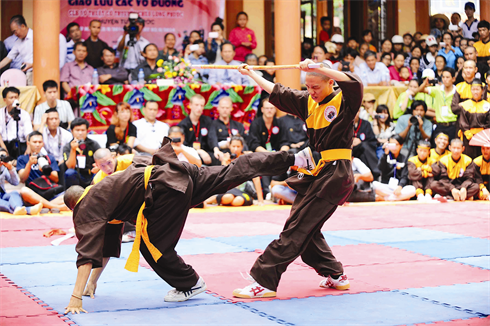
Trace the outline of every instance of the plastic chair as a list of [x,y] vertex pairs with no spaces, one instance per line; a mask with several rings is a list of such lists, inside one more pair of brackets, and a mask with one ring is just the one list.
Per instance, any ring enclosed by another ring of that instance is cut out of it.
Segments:
[[2,87],[13,86],[19,87],[26,86],[27,84],[27,78],[25,73],[18,69],[7,69],[0,77],[0,86]]

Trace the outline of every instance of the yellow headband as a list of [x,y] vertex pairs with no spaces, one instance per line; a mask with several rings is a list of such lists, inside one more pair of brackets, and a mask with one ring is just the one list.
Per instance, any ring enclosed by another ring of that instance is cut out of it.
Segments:
[[436,138],[440,137],[441,136],[442,136],[449,140],[449,136],[448,135],[443,133],[444,132],[442,132],[438,134]]
[[429,149],[430,149],[430,146],[424,145],[418,145],[418,148]]

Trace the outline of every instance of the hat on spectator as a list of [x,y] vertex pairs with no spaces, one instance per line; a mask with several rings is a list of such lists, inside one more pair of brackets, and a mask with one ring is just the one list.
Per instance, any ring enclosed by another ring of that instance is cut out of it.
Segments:
[[339,44],[343,44],[344,43],[344,39],[342,35],[338,34],[336,34],[332,36],[331,41],[331,42]]
[[476,10],[475,8],[475,4],[472,2],[466,2],[464,7],[465,11],[467,9],[471,9],[475,11]]
[[436,19],[442,19],[444,21],[445,25],[443,29],[447,29],[450,23],[449,19],[446,15],[442,14],[436,14],[430,17],[430,22],[431,26],[434,26],[434,23]]
[[420,40],[424,40],[424,41],[430,36],[427,34],[423,34],[420,38]]
[[375,96],[371,93],[364,93],[363,100],[363,102],[367,102],[376,101],[376,100]]
[[394,35],[391,40],[393,44],[403,44],[404,42],[403,37],[399,35]]
[[325,45],[325,47],[327,51],[327,53],[330,53],[335,54],[336,50],[337,49],[335,44],[331,42],[326,42]]
[[422,73],[422,79],[426,78],[433,79],[435,78],[435,74],[434,70],[430,69],[424,69]]
[[426,39],[426,43],[429,47],[431,46],[438,45],[438,43],[436,39],[433,35],[429,35]]

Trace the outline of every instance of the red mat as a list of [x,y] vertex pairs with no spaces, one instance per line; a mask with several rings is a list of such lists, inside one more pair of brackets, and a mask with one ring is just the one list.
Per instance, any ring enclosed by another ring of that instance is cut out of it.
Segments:
[[265,222],[250,222],[244,223],[235,221],[232,223],[207,223],[203,224],[187,223],[185,229],[193,233],[207,237],[224,237],[232,235],[236,237],[245,236],[277,234],[278,234],[283,230],[283,226],[275,223]]
[[0,312],[0,317],[8,317],[23,316],[30,315],[28,316],[49,315],[56,315],[57,313],[53,311],[48,310],[41,305],[37,303],[19,290],[13,287],[2,287],[0,290],[0,300],[2,308]]
[[490,221],[488,220],[478,223],[468,223],[453,225],[426,226],[423,228],[427,229],[446,232],[458,234],[473,237],[484,238],[488,238],[490,235]]
[[200,213],[190,213],[187,219],[187,224],[206,224],[211,223],[218,224],[222,223],[227,224],[231,222],[236,223],[263,222],[274,223],[283,226],[289,216],[290,210],[278,210],[276,211],[272,210],[270,211],[247,211]]
[[54,325],[52,326],[61,325],[65,325],[75,324],[71,321],[66,322],[62,320],[68,320],[68,318],[64,317],[61,318],[56,315],[45,315],[43,316],[20,316],[12,318],[6,317],[0,317],[0,325],[10,326],[14,326],[39,325]]
[[[61,235],[48,238],[43,237],[43,233],[46,231],[15,231],[11,232],[2,232],[0,239],[0,248],[15,247],[45,246],[51,246],[51,241],[63,237]],[[62,245],[74,244],[78,243],[76,237],[63,241]]]
[[181,236],[181,239],[188,239],[199,238],[203,238],[203,236],[198,235],[188,231],[184,229]]
[[486,317],[488,318],[474,318],[462,320],[454,320],[446,322],[437,322],[429,324],[416,324],[416,326],[428,325],[445,326],[486,326],[490,325],[490,317]]
[[0,231],[4,232],[7,231],[32,230],[48,230],[50,227],[38,219],[32,218],[25,218],[23,219],[0,219]]
[[48,215],[38,216],[32,218],[40,221],[46,225],[47,225],[49,229],[53,229],[57,228],[61,229],[65,229],[67,230],[73,227],[74,227],[73,222],[72,216],[70,215],[68,216],[49,214]]

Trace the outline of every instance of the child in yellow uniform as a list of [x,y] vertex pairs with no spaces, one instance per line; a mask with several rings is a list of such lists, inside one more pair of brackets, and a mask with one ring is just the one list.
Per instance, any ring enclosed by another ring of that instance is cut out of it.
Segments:
[[480,191],[477,197],[482,200],[490,200],[490,143],[485,145],[481,147],[482,155],[474,159],[474,163],[476,166],[476,180],[479,185]]
[[408,167],[408,177],[412,184],[416,189],[416,195],[418,201],[432,201],[432,191],[430,187],[433,179],[432,169],[431,165],[435,162],[429,155],[430,147],[430,143],[424,140],[420,140],[418,144],[417,151],[417,155],[410,158],[407,163]]

